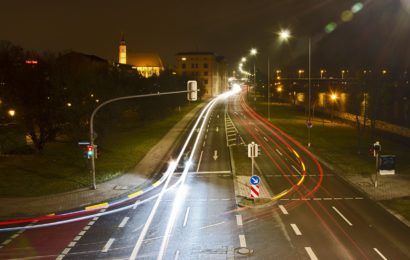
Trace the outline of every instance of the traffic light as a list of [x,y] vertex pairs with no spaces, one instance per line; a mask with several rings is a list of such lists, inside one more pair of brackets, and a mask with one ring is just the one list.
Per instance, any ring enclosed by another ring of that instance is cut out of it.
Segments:
[[85,151],[85,156],[87,159],[91,159],[94,155],[94,151],[93,146],[89,145],[87,145]]
[[196,101],[197,99],[197,90],[198,92],[197,85],[197,81],[193,80],[191,80],[187,82],[187,92],[188,90],[187,97],[188,101]]

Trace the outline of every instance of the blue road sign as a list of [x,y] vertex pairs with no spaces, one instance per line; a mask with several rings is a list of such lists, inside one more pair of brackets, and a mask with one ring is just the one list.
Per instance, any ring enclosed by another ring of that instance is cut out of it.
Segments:
[[259,184],[261,180],[259,176],[255,175],[251,176],[250,180],[250,184],[253,185],[257,185]]

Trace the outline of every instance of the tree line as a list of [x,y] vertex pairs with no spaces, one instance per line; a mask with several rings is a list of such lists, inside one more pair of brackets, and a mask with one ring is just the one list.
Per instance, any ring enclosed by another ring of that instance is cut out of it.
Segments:
[[[9,109],[15,110],[15,120],[22,126],[33,142],[36,151],[42,151],[47,143],[56,140],[58,135],[67,135],[72,139],[84,138],[87,132],[91,112],[102,102],[109,99],[121,96],[184,90],[186,89],[186,79],[173,74],[169,71],[164,71],[161,75],[148,78],[144,78],[134,71],[124,68],[93,55],[88,55],[75,52],[57,53],[48,52],[42,53],[25,50],[21,47],[6,41],[0,41],[0,112],[2,116],[0,120],[6,122],[6,114]],[[98,117],[106,125],[114,124],[119,117],[114,114],[130,110],[138,120],[159,119],[167,115],[177,107],[187,102],[184,93],[179,95],[158,97],[154,99],[138,99],[133,102],[127,101],[121,104],[106,108]]]

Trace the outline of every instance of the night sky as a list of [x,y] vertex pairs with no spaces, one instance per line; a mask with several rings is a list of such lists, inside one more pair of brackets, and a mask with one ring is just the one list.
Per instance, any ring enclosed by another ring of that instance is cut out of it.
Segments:
[[[252,46],[259,49],[258,63],[260,67],[265,66],[268,49],[273,63],[287,65],[305,60],[308,38],[312,38],[314,54],[313,65],[318,67],[325,66],[343,67],[350,66],[394,66],[407,67],[410,63],[410,0],[379,0],[361,1],[365,7],[353,16],[352,21],[344,22],[340,19],[342,12],[349,9],[359,1],[342,0],[174,0],[143,1],[133,0],[110,1],[102,0],[10,0],[0,2],[0,39],[10,41],[29,50],[47,51],[58,51],[73,50],[99,56],[111,60],[116,60],[118,44],[122,32],[124,31],[129,50],[137,52],[158,52],[167,65],[173,65],[174,54],[181,51],[212,51],[225,56],[231,65],[236,65],[240,57],[246,54]],[[276,39],[276,32],[283,27],[291,29],[293,37],[288,44],[280,46]],[[325,33],[325,25],[334,21],[338,26],[332,33]]]

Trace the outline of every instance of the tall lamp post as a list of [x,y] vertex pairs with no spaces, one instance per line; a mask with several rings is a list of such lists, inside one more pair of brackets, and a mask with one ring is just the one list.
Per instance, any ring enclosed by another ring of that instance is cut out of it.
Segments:
[[[268,93],[268,121],[270,121],[270,99],[271,95],[270,90],[270,59],[269,50],[268,53],[268,71],[267,73],[268,77],[267,81]],[[290,39],[290,34],[289,30],[285,29],[283,29],[278,33],[279,39],[281,42],[288,41],[289,37]],[[278,73],[280,71],[276,71],[278,75]]]
[[250,51],[250,55],[253,56],[254,56],[253,63],[253,75],[254,81],[253,79],[254,87],[254,102],[256,102],[256,63],[255,63],[257,51],[255,48],[252,48]]

